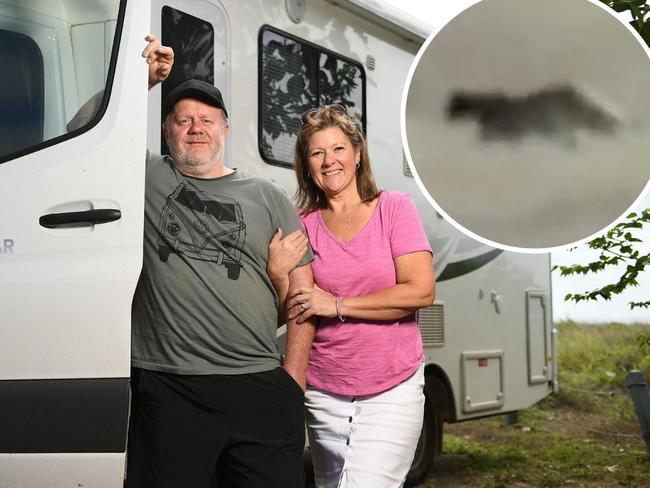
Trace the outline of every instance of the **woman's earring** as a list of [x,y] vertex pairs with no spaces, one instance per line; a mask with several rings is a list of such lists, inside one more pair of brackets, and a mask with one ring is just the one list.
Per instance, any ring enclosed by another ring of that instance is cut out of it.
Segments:
[[307,179],[311,180],[312,179],[311,172],[308,171],[307,174]]
[[360,161],[357,161],[355,166],[357,170],[358,169],[360,168]]

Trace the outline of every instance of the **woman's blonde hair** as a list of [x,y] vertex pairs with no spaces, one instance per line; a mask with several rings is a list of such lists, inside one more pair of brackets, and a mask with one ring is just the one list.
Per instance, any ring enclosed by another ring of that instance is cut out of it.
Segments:
[[323,105],[307,110],[301,117],[301,124],[296,142],[294,158],[294,166],[298,183],[298,188],[294,197],[297,209],[302,213],[308,213],[327,207],[327,198],[325,194],[315,183],[311,177],[308,164],[309,140],[316,132],[330,128],[339,128],[345,135],[354,148],[359,151],[359,166],[356,171],[356,180],[357,190],[362,202],[368,202],[374,200],[380,193],[374,180],[368,154],[367,145],[364,135],[352,118],[348,116],[345,107],[338,105]]

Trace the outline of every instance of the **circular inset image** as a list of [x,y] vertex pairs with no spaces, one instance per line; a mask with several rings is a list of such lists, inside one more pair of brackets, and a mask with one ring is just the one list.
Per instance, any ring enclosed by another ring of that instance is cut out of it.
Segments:
[[539,252],[567,246],[594,236],[621,218],[640,197],[650,177],[650,96],[650,58],[638,35],[595,0],[547,0],[540,2],[513,0],[483,0],[464,11],[427,39],[411,68],[402,105],[403,134],[408,160],[421,186],[439,212],[460,229],[478,239],[501,248]]

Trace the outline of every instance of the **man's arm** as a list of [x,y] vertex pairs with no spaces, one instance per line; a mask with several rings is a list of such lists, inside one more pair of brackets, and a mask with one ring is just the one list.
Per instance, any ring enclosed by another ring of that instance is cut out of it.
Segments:
[[145,39],[148,43],[142,54],[149,66],[148,87],[150,89],[167,78],[171,72],[174,61],[174,53],[172,48],[162,45],[155,35],[149,34]]
[[[317,319],[313,317],[299,324],[294,319],[289,321],[287,328],[287,340],[286,355],[283,367],[305,391],[306,387],[306,372]],[[304,286],[313,287],[314,285],[311,264],[309,264],[296,268],[289,275],[289,283],[290,289],[300,288]]]
[[267,273],[275,289],[278,296],[278,325],[286,323],[286,303],[289,287],[289,273],[298,265],[308,249],[308,239],[300,229],[293,232],[285,237],[283,237],[283,232],[280,227],[274,235],[268,247],[268,256]]

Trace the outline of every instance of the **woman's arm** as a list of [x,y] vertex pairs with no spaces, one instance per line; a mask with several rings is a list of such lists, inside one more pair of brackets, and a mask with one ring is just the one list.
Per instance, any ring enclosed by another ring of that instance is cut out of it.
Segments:
[[432,304],[435,296],[435,285],[432,254],[426,250],[401,255],[394,259],[396,274],[396,285],[368,295],[353,297],[340,297],[338,311],[336,297],[316,287],[310,288],[303,287],[291,291],[287,302],[288,318],[295,319],[299,323],[314,315],[333,318],[339,316],[343,318],[352,318],[366,320],[396,320]]

